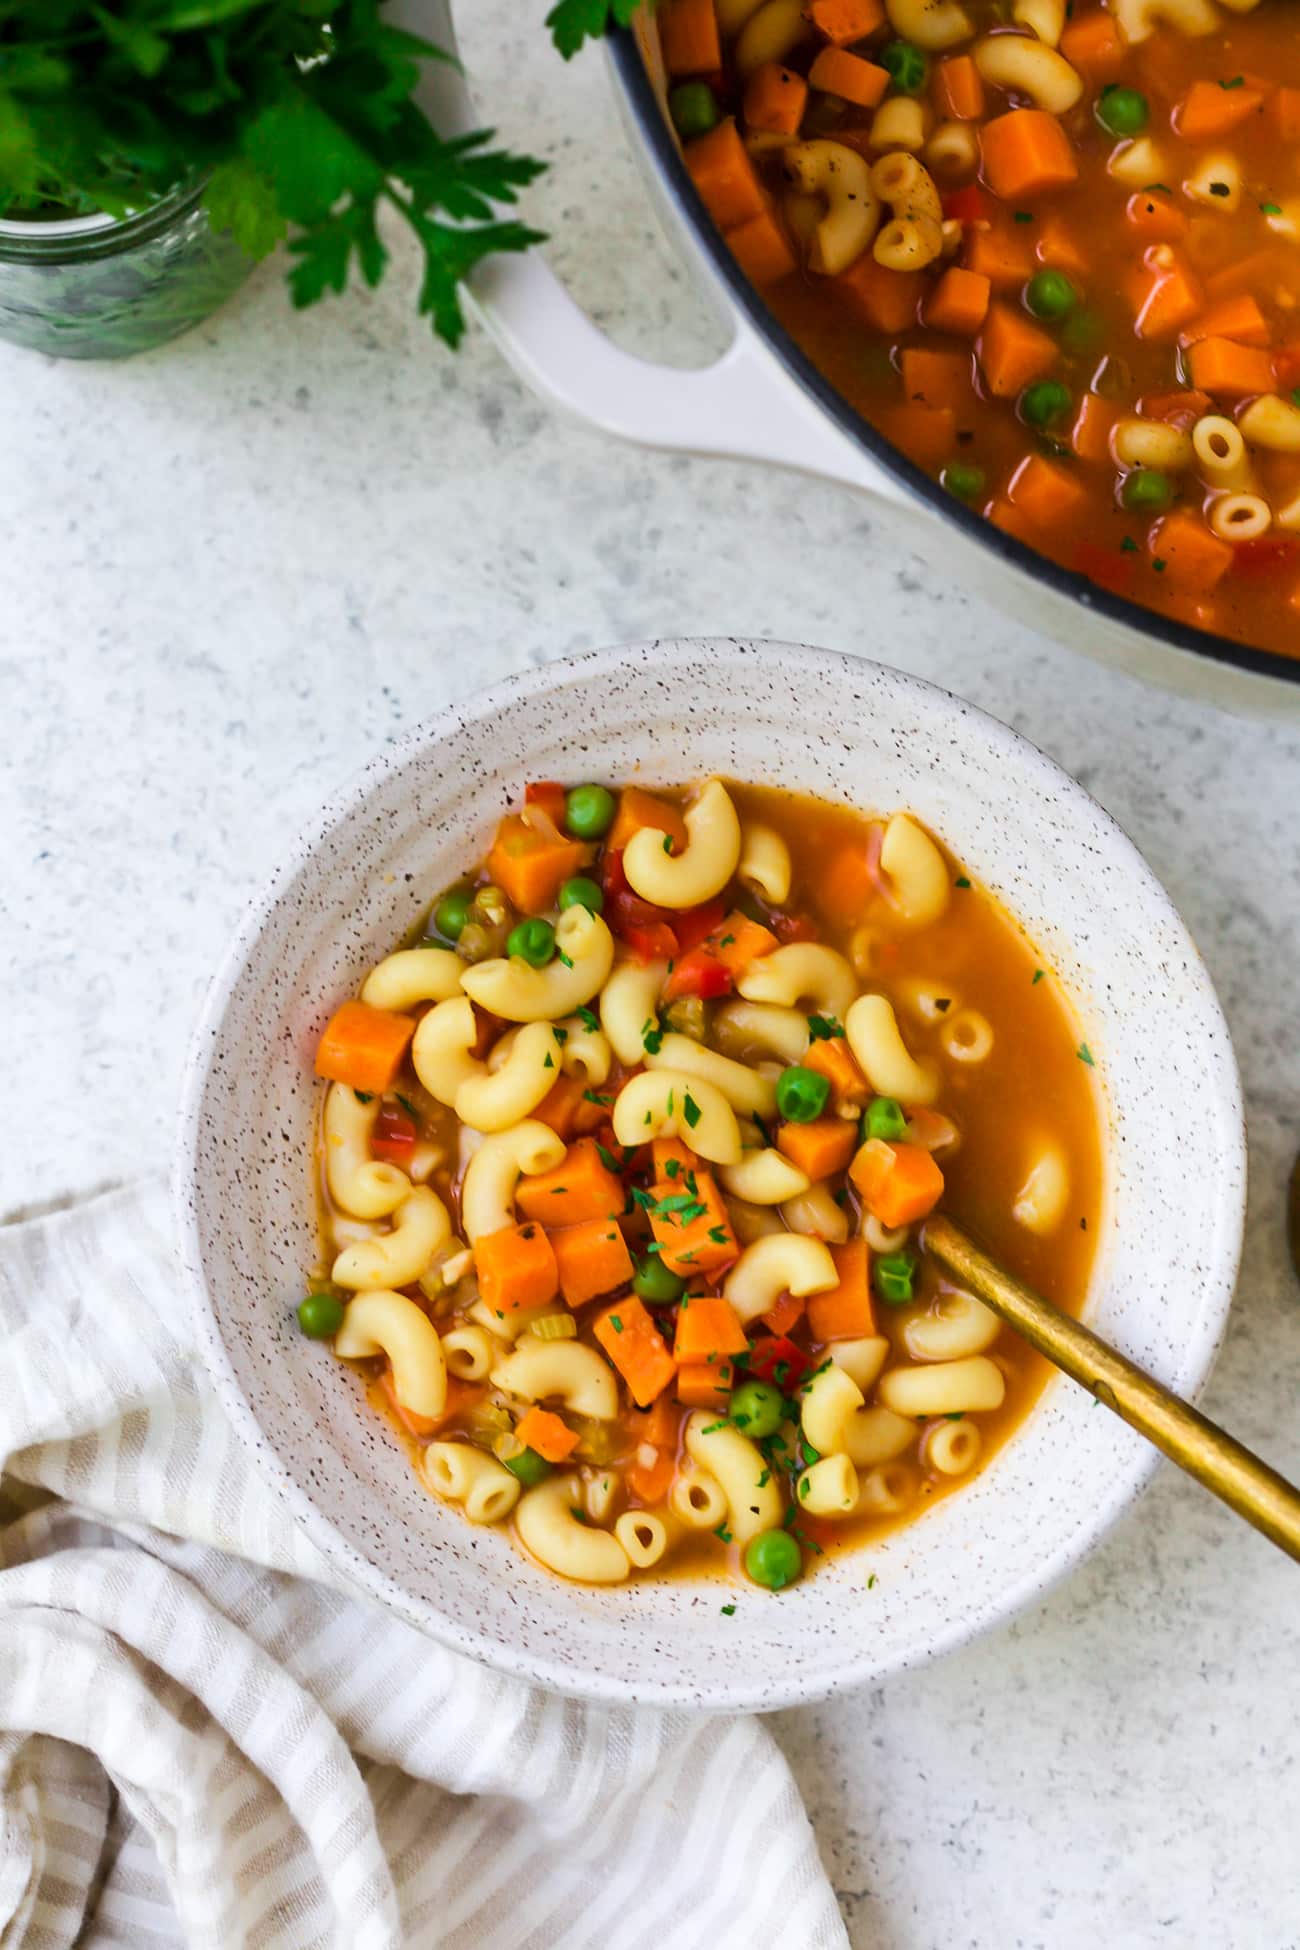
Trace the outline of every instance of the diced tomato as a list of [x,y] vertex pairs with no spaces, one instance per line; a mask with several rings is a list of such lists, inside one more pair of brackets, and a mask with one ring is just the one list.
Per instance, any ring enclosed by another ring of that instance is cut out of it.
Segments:
[[773,1381],[786,1392],[798,1385],[811,1365],[810,1357],[786,1336],[775,1336],[754,1342],[745,1371],[748,1376],[766,1381]]
[[386,1103],[380,1109],[371,1137],[371,1151],[375,1157],[386,1162],[404,1165],[408,1162],[418,1134],[415,1120],[399,1105]]
[[1072,555],[1072,567],[1095,584],[1116,594],[1125,595],[1130,592],[1135,574],[1133,557],[1093,542],[1085,541],[1076,544]]
[[731,994],[733,986],[732,972],[707,948],[697,947],[675,963],[666,981],[663,993],[665,1001],[671,1002],[683,997],[699,997],[705,1000],[716,999]]
[[945,218],[969,224],[988,219],[988,204],[986,196],[979,186],[972,184],[950,193],[942,198],[942,207]]
[[672,929],[665,924],[657,922],[648,923],[626,922],[613,929],[620,939],[640,961],[672,960],[677,952],[676,938]]
[[1234,544],[1234,568],[1243,575],[1252,576],[1271,575],[1290,568],[1295,564],[1299,543],[1289,538],[1263,536]]
[[553,781],[528,782],[525,789],[525,804],[538,806],[562,832],[566,808],[567,793],[563,784]]
[[725,902],[720,898],[675,914],[672,925],[681,950],[684,955],[695,949],[711,934],[721,926],[727,911]]
[[1277,348],[1272,355],[1274,377],[1280,390],[1288,390],[1300,383],[1300,344],[1290,343]]
[[622,852],[606,854],[604,862],[605,919],[613,934],[643,960],[674,959],[680,951],[676,925],[682,916],[643,900],[632,891],[623,872]]

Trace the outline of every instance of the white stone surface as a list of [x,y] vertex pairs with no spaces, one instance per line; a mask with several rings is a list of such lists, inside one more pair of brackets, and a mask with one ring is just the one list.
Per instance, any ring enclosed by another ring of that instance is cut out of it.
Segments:
[[[660,632],[729,631],[791,637],[890,660],[961,691],[1047,747],[1121,819],[1164,880],[1201,943],[1231,1021],[1248,1090],[1253,1184],[1246,1270],[1207,1410],[1300,1477],[1300,1300],[1281,1235],[1285,1178],[1300,1132],[1299,733],[1167,698],[1032,637],[944,585],[940,561],[908,557],[847,493],[738,468],[626,452],[554,421],[521,391],[478,333],[455,361],[433,347],[411,314],[412,268],[405,251],[386,289],[293,318],[269,268],[219,318],[174,346],[120,367],[60,365],[0,349],[6,427],[0,477],[0,688],[6,727],[0,758],[0,990],[9,1114],[0,1160],[0,1213],[163,1165],[186,1042],[209,973],[246,898],[322,795],[390,737],[484,681],[575,648]],[[1118,1950],[1169,1943],[1213,1950],[1294,1950],[1300,1918],[1297,1572],[1277,1553],[1170,1471],[1086,1567],[1011,1630],[875,1692],[779,1719],[856,1944],[890,1950]],[[534,17],[486,0],[468,27],[469,51],[503,134],[550,154],[555,170],[531,206],[557,234],[556,258],[586,302],[626,343],[672,358],[702,357],[712,338],[651,226],[595,60],[559,71]],[[1198,1110],[1171,1106],[1169,1141]]]

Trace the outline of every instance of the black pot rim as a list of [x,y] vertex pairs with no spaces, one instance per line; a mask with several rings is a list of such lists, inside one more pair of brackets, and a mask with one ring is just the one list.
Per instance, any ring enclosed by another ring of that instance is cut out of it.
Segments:
[[1167,646],[1254,675],[1300,685],[1300,660],[1182,623],[1104,589],[1028,547],[958,501],[884,438],[825,378],[766,306],[739,268],[698,195],[662,109],[631,28],[621,28],[609,36],[609,54],[637,130],[672,201],[735,306],[763,338],[785,371],[872,461],[922,503],[1003,564],[1035,578],[1083,610],[1139,632]]

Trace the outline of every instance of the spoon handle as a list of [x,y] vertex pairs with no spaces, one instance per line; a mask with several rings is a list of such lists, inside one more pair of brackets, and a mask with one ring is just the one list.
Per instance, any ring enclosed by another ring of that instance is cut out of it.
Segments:
[[1300,1562],[1300,1492],[1254,1454],[1180,1398],[1170,1392],[1089,1329],[1003,1270],[951,1222],[941,1216],[930,1219],[924,1229],[924,1247],[966,1288],[1043,1354],[1288,1554]]

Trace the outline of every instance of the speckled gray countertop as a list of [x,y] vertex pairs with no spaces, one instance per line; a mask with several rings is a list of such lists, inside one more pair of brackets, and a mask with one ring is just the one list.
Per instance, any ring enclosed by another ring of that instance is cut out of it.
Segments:
[[[0,757],[0,946],[9,1137],[0,1160],[0,1213],[164,1164],[186,1042],[207,979],[247,896],[321,797],[397,732],[486,681],[579,647],[660,633],[729,632],[785,636],[884,658],[962,692],[1048,749],[1120,818],[1171,891],[1205,953],[1234,1032],[1248,1095],[1252,1177],[1249,1242],[1238,1301],[1206,1407],[1293,1476],[1300,1476],[1300,1294],[1283,1257],[1283,1183],[1300,1136],[1299,733],[1169,698],[1050,646],[947,587],[936,567],[901,553],[848,493],[750,469],[631,453],[557,422],[522,392],[477,332],[455,361],[435,350],[412,318],[413,267],[404,256],[385,291],[291,318],[275,271],[264,270],[218,319],[170,348],[119,367],[59,365],[0,350],[6,426],[0,477],[0,687],[7,728]],[[890,1950],[1118,1950],[1165,1943],[1216,1950],[1293,1950],[1300,1938],[1300,1573],[1169,1469],[1087,1566],[1010,1630],[874,1692],[779,1718],[855,1943]],[[513,103],[497,120],[556,164],[532,207],[559,235],[555,256],[581,298],[625,343],[669,357],[698,359],[711,340],[638,192],[596,61],[563,72],[501,0],[483,0],[467,39],[485,90]]]

